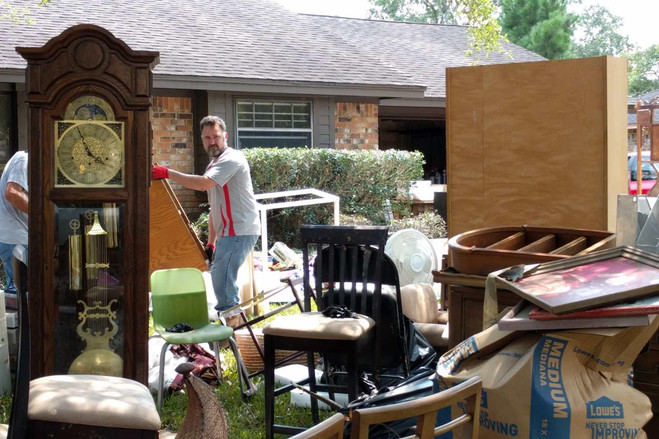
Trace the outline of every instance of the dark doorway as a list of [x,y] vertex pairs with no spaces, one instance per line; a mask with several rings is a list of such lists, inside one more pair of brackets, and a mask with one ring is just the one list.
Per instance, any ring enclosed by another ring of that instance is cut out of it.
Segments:
[[379,148],[383,150],[394,149],[422,152],[426,162],[424,166],[424,178],[437,177],[441,176],[446,167],[446,129],[444,108],[381,107],[379,118]]

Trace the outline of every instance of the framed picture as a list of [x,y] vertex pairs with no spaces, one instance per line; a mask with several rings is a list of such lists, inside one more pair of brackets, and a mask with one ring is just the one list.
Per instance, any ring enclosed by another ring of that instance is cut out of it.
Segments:
[[509,281],[498,276],[496,280],[498,286],[509,290],[541,308],[558,315],[627,301],[637,298],[659,294],[659,256],[630,247],[618,247],[564,260],[550,262],[538,266],[537,270],[517,281]]

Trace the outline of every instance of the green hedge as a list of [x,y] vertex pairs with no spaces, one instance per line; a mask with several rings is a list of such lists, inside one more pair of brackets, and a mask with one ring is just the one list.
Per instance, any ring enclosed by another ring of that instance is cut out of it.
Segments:
[[393,150],[382,151],[372,150],[357,150],[256,148],[244,151],[251,168],[254,189],[256,193],[272,192],[313,187],[340,196],[342,213],[363,215],[370,218],[376,218],[381,215],[383,203],[388,199],[392,200],[402,191],[406,193],[410,181],[422,178],[424,161],[422,153]]
[[[392,201],[394,210],[403,215],[409,212],[409,204],[395,202],[398,195],[407,193],[410,181],[422,179],[424,159],[422,153],[396,150],[351,150],[288,148],[256,148],[243,150],[250,165],[255,194],[307,188],[315,188],[340,196],[341,214],[362,216],[376,224],[384,223],[383,205],[387,199]],[[299,227],[302,223],[331,223],[333,205],[323,205],[270,211],[268,219],[269,242],[282,241],[290,245],[295,245]]]

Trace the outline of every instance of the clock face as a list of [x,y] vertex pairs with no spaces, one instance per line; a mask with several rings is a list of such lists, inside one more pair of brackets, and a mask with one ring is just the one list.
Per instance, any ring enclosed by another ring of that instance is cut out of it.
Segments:
[[115,187],[124,185],[124,122],[79,121],[75,120],[65,120],[55,122],[56,144],[56,186],[65,187],[77,186],[88,187]]

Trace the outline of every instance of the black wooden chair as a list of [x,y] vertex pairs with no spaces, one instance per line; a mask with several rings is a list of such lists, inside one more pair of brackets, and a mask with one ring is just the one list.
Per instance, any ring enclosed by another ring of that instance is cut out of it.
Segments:
[[52,375],[30,380],[30,334],[27,283],[27,251],[23,246],[17,246],[14,251],[14,276],[17,289],[19,321],[19,345],[15,387],[7,437],[11,439],[38,438],[82,439],[92,437],[134,439],[157,439],[161,423],[155,403],[147,387],[135,381],[123,378],[91,375]]
[[[301,239],[303,246],[303,280],[305,300],[305,313],[278,317],[264,328],[265,360],[265,376],[266,438],[271,439],[275,433],[295,434],[305,429],[299,427],[274,424],[274,403],[275,397],[291,390],[291,385],[275,388],[275,349],[307,351],[308,380],[309,388],[312,393],[328,390],[331,398],[337,390],[347,391],[349,401],[354,401],[359,394],[360,372],[369,372],[372,380],[377,383],[382,371],[400,367],[402,377],[409,373],[397,270],[394,263],[384,254],[388,227],[308,226],[301,227]],[[314,352],[322,354],[328,384],[315,382]],[[338,311],[339,306],[357,313],[356,318],[334,318],[324,315],[323,311]],[[343,385],[328,372],[344,368],[348,386]],[[318,401],[311,397],[312,419],[318,424]],[[318,297],[318,311],[311,313],[311,299]],[[313,281],[310,275],[309,263],[314,254]]]

